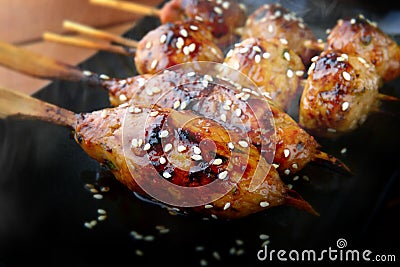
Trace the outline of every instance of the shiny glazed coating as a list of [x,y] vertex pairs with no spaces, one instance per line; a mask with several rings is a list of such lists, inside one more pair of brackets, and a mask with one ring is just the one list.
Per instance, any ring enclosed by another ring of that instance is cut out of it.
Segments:
[[276,40],[265,41],[259,38],[248,38],[237,44],[227,55],[224,61],[225,64],[241,72],[246,75],[267,95],[285,111],[288,111],[292,105],[298,105],[293,101],[298,101],[296,98],[301,87],[300,83],[303,76],[305,68],[300,57],[285,45]]
[[[276,170],[272,167],[266,177],[262,177],[262,183],[255,191],[249,192],[250,179],[255,175],[255,167],[259,164],[268,165],[255,147],[251,145],[245,150],[239,146],[232,151],[225,141],[235,137],[235,132],[218,130],[222,127],[212,126],[217,122],[203,118],[185,126],[178,135],[183,137],[185,148],[184,153],[177,151],[180,139],[170,139],[172,146],[171,157],[185,165],[189,154],[185,151],[193,151],[194,146],[200,147],[199,141],[204,139],[211,140],[216,144],[216,153],[214,157],[224,159],[220,166],[207,161],[206,152],[199,165],[200,160],[189,159],[189,170],[196,175],[192,177],[187,169],[171,168],[168,161],[160,162],[160,155],[165,154],[160,145],[161,132],[160,124],[168,119],[173,128],[178,129],[174,124],[180,120],[179,116],[192,116],[191,111],[181,111],[175,113],[162,109],[148,109],[141,106],[131,106],[130,109],[137,112],[131,112],[126,108],[117,108],[104,110],[82,115],[77,123],[75,139],[84,150],[94,159],[108,166],[118,180],[131,190],[146,196],[133,177],[137,177],[156,184],[162,179],[178,185],[190,187],[208,183],[218,179],[224,185],[235,182],[234,178],[243,174],[243,178],[224,196],[209,204],[185,209],[201,214],[221,218],[238,218],[276,206],[283,205],[291,205],[297,208],[305,210],[313,214],[317,214],[309,204],[305,201],[293,190],[289,190],[280,179]],[[129,138],[125,141],[130,144],[134,157],[125,160],[123,149],[122,124],[126,112],[130,126],[124,128],[134,135],[142,131],[147,119],[150,118],[149,126],[146,130],[146,136],[142,139]],[[234,166],[225,177],[221,177],[226,161],[235,160]],[[159,173],[159,177],[154,178],[150,175],[155,170]],[[149,158],[148,164],[138,164],[138,162],[146,162]],[[133,168],[129,169],[127,163],[133,164]],[[215,131],[207,130],[211,125]]]
[[[161,107],[170,108],[177,107],[176,103],[180,104],[179,109],[185,108],[193,99],[202,98],[202,112],[209,112],[207,114],[219,117],[219,122],[228,121],[232,123],[241,123],[236,114],[238,114],[238,106],[234,105],[230,105],[228,110],[221,111],[216,109],[215,103],[222,103],[227,102],[237,103],[237,99],[246,101],[251,108],[250,111],[245,104],[240,107],[240,112],[241,116],[246,116],[246,114],[254,113],[255,117],[260,118],[266,113],[265,100],[261,101],[258,97],[244,88],[239,89],[239,93],[228,93],[224,90],[215,89],[212,87],[206,89],[202,86],[206,84],[211,86],[212,80],[207,77],[194,79],[178,73],[170,71],[166,71],[159,75],[158,81],[150,86],[143,86],[134,94],[133,98],[117,104],[124,104],[128,101],[132,100],[134,104],[145,105],[151,105],[156,104]],[[287,175],[296,173],[305,167],[309,162],[314,161],[320,152],[319,145],[315,139],[298,125],[297,122],[284,112],[273,102],[266,98],[272,115],[276,133],[274,141],[276,148],[273,162],[280,175]],[[252,142],[254,146],[259,147],[262,142],[259,138],[258,123],[267,128],[271,121],[251,121],[249,127],[254,130],[248,133],[252,138]],[[188,90],[176,83],[177,81],[190,82],[199,81],[201,86],[193,86]],[[166,92],[171,90],[171,93],[165,96]],[[127,92],[126,96],[132,95]]]
[[340,51],[349,54],[356,54],[366,59],[374,65],[379,76],[381,76],[384,82],[386,82],[394,79],[400,75],[400,49],[396,42],[378,28],[376,24],[372,23],[361,15],[357,16],[359,17],[348,19],[340,19],[332,30],[327,38],[327,49]]
[[284,44],[286,44],[296,53],[302,58],[304,65],[308,66],[312,57],[317,54],[317,51],[309,48],[304,45],[304,41],[309,40],[317,41],[312,31],[304,24],[303,19],[298,17],[292,12],[283,7],[279,4],[265,4],[254,11],[247,19],[244,28],[243,27],[242,40],[251,37],[262,38],[266,40],[274,39],[279,40]]
[[164,24],[149,32],[142,38],[137,47],[135,58],[135,63],[137,70],[140,74],[153,74],[172,66],[181,63],[196,61],[203,61],[222,62],[224,58],[223,53],[213,41],[212,34],[200,23],[194,21],[190,22],[177,22]]
[[325,136],[332,136],[352,131],[364,122],[371,111],[377,103],[379,77],[373,65],[363,58],[358,56],[345,54],[340,52],[328,51],[324,51],[315,62],[311,65],[300,103],[299,124],[314,134]]
[[239,38],[236,33],[236,29],[241,27],[244,25],[246,18],[246,11],[244,5],[240,5],[236,1],[228,0],[171,0],[164,5],[161,11],[160,19],[163,24],[170,22],[182,21],[188,19],[198,21],[207,27],[212,34],[214,42],[222,49],[235,42]]

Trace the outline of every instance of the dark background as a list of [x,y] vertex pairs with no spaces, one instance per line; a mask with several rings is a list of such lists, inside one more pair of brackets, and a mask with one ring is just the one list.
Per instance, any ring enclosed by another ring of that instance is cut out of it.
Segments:
[[[399,259],[400,221],[398,216],[400,209],[399,157],[400,103],[386,103],[381,107],[385,112],[371,115],[363,127],[349,135],[334,140],[318,139],[325,151],[343,160],[356,174],[350,178],[317,165],[310,164],[299,174],[310,176],[310,183],[302,179],[295,182],[290,177],[284,181],[289,183],[322,214],[319,218],[288,207],[279,207],[235,221],[208,221],[181,215],[171,216],[166,209],[139,199],[116,181],[99,164],[88,157],[74,141],[68,129],[38,121],[7,119],[0,122],[0,266],[20,266],[25,262],[40,266],[88,266],[119,265],[125,262],[130,265],[145,266],[166,264],[172,266],[198,266],[203,258],[211,267],[232,264],[245,266],[266,265],[270,263],[257,261],[256,254],[261,247],[260,234],[269,234],[271,243],[269,249],[314,249],[318,251],[330,247],[336,248],[336,239],[345,238],[349,249],[371,249],[374,253],[393,254]],[[379,26],[385,31],[393,34],[399,30],[399,3],[386,6],[375,1],[281,1],[282,5],[298,13],[320,38],[325,38],[325,29],[333,26],[338,18],[356,15],[361,12],[371,19],[379,22]],[[56,81],[33,96],[77,112],[88,112],[109,106],[107,93],[99,88],[80,83]],[[132,59],[107,53],[99,53],[79,67],[114,77],[128,77],[136,74]],[[147,31],[156,27],[159,22],[153,18],[146,18],[126,35],[139,40]],[[86,182],[93,184],[98,188],[105,186],[110,188],[102,200],[96,200],[85,187]],[[108,218],[89,230],[83,226],[84,222],[96,219],[98,207],[107,210]],[[382,87],[382,92],[400,97],[400,78]],[[154,236],[154,241],[136,240],[129,235],[132,230],[144,235]],[[162,234],[156,229],[157,224],[170,229],[169,233]],[[250,11],[261,4],[257,1],[249,1]],[[136,256],[137,250],[143,251],[143,256]],[[342,148],[347,148],[347,153],[341,155]],[[204,247],[203,251],[196,251],[198,246]]]

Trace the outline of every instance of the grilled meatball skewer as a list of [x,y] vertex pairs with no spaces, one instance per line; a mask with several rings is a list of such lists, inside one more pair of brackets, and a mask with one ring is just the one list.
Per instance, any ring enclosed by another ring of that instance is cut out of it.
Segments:
[[374,65],[378,74],[382,79],[383,82],[387,82],[397,78],[400,74],[400,47],[392,38],[381,30],[375,23],[370,21],[363,16],[361,15],[354,18],[344,19],[340,19],[330,32],[327,38],[327,42],[315,45],[310,42],[315,49],[326,50],[333,50],[340,51],[347,54],[356,54],[370,62]]
[[172,0],[168,2],[160,9],[129,2],[108,0],[91,0],[91,3],[120,9],[137,13],[142,13],[146,15],[155,16],[159,18],[162,24],[180,21],[196,21],[202,23],[212,33],[214,42],[223,50],[238,39],[237,29],[244,25],[246,18],[246,10],[244,5],[239,4],[235,1],[229,0]]
[[311,58],[317,54],[318,50],[308,47],[303,42],[307,40],[317,42],[313,32],[311,30],[303,21],[303,19],[299,17],[294,13],[283,7],[279,4],[264,4],[248,16],[245,25],[242,30],[242,40],[253,37],[254,38],[261,38],[265,40],[279,40],[282,44],[286,45],[301,57],[305,66],[309,66]]
[[[194,21],[178,22],[164,24],[149,32],[138,42],[130,43],[131,47],[126,48],[109,44],[101,44],[80,38],[59,36],[48,32],[44,34],[44,39],[50,41],[65,43],[71,45],[80,46],[109,51],[125,55],[134,56],[136,69],[141,74],[153,74],[165,69],[176,64],[184,63],[194,61],[202,61],[223,62],[224,55],[217,45],[213,41],[212,33],[201,23]],[[97,35],[98,31],[85,26],[83,30],[86,34]],[[109,35],[103,34],[102,37],[110,39]],[[129,40],[119,40],[120,43],[125,43]],[[82,27],[78,27],[82,33]]]
[[309,75],[306,82],[300,102],[299,124],[315,135],[328,136],[335,136],[353,131],[364,123],[370,113],[376,109],[379,104],[379,95],[378,91],[380,78],[372,64],[360,56],[347,54],[335,51],[324,51],[311,66],[309,70]]
[[269,97],[286,112],[289,112],[292,107],[296,107],[299,96],[301,92],[301,81],[304,74],[305,68],[300,57],[292,50],[288,46],[283,44],[277,40],[272,39],[267,41],[260,38],[248,38],[239,43],[235,44],[234,48],[228,52],[225,58],[224,63],[248,76],[260,89],[265,95]]
[[[154,134],[159,137],[161,130],[158,124],[168,118],[170,125],[180,120],[180,116],[187,117],[192,116],[191,112],[180,111],[175,113],[168,109],[148,108],[141,106],[132,106],[132,108],[140,109],[142,112],[128,113],[126,108],[116,108],[103,110],[85,114],[77,114],[22,94],[3,89],[0,89],[0,111],[1,117],[16,115],[21,115],[43,120],[69,127],[74,130],[77,142],[89,156],[101,163],[109,166],[116,179],[133,191],[145,196],[148,196],[139,185],[133,175],[150,183],[168,180],[166,184],[170,183],[182,186],[190,187],[199,185],[191,181],[189,171],[181,169],[174,169],[172,175],[166,177],[164,167],[159,167],[159,161],[155,162],[153,156],[148,157],[144,146]],[[227,219],[243,217],[276,206],[288,204],[316,215],[315,210],[293,190],[289,190],[280,179],[276,170],[272,167],[265,177],[260,177],[262,182],[255,191],[249,191],[251,176],[256,175],[255,168],[261,158],[261,164],[267,164],[256,148],[251,145],[247,148],[250,154],[239,149],[232,154],[223,140],[236,136],[233,132],[228,133],[220,132],[217,127],[218,134],[204,134],[208,131],[201,130],[213,125],[214,121],[203,117],[198,123],[186,125],[183,130],[187,140],[185,144],[188,149],[199,146],[197,138],[211,138],[217,145],[217,156],[229,159],[228,155],[235,156],[236,166],[245,167],[243,178],[224,196],[208,204],[186,209],[204,215],[211,215]],[[224,181],[218,178],[221,168],[212,168],[205,171],[197,168],[198,182],[203,183],[220,180],[223,185],[232,182],[229,178]],[[127,142],[132,144],[132,150],[135,151],[134,158],[129,158],[129,162],[133,168],[129,168],[123,151],[125,143],[120,140],[125,140],[122,135],[122,124],[126,113],[127,121],[130,137]],[[144,137],[144,143],[132,142],[136,138],[135,134],[142,133],[142,128],[150,117],[155,122],[148,124],[147,131],[150,135]],[[150,155],[164,152],[157,147],[153,141]],[[138,164],[138,159],[149,160],[147,164]],[[230,177],[234,177],[238,169],[232,168]],[[168,188],[159,188],[161,192],[169,193]],[[178,140],[174,140],[173,145],[177,145]],[[153,177],[154,172],[159,174]],[[181,161],[186,160],[181,157]]]

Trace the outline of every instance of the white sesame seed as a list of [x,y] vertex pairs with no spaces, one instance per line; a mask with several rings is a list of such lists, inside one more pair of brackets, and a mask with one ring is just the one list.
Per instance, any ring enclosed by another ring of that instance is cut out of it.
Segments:
[[188,33],[186,29],[182,29],[181,28],[180,33],[183,37],[188,37]]
[[103,197],[103,195],[99,194],[95,194],[94,193],[93,198],[98,199],[102,199]]
[[157,94],[160,93],[162,91],[161,88],[157,87],[152,87],[151,91],[153,91],[151,92]]
[[271,204],[270,203],[266,201],[262,201],[259,203],[260,207],[264,207],[262,208],[267,207]]
[[288,149],[284,149],[283,153],[284,151],[284,156],[285,158],[289,157],[290,153],[290,150]]
[[101,215],[100,216],[99,215],[97,219],[99,220],[97,221],[103,221],[107,219],[107,215]]
[[142,112],[143,111],[139,108],[131,106],[131,107],[128,108],[128,112],[132,113],[133,114],[137,114]]
[[332,133],[336,133],[337,132],[336,129],[332,128],[327,128],[327,131]]
[[91,76],[93,73],[91,71],[87,70],[83,70],[83,72],[82,73],[86,76]]
[[319,56],[317,56],[319,55],[315,56],[311,58],[311,62],[316,62],[318,60]]
[[177,101],[174,102],[173,107],[174,109],[178,109],[180,107],[181,103],[178,99]]
[[103,119],[107,117],[107,111],[105,108],[101,113],[101,118],[103,118]]
[[[109,80],[110,78],[108,75],[104,74],[100,74],[99,77],[100,79],[105,80]],[[125,80],[120,80],[123,81],[127,81]]]
[[201,154],[201,149],[199,147],[195,146],[194,145],[193,150],[194,154],[198,154],[197,155]]
[[196,44],[194,43],[193,43],[189,45],[188,48],[190,52],[194,52],[196,48]]
[[290,169],[285,169],[284,172],[285,175],[289,175],[290,173]]
[[200,155],[195,155],[197,154],[193,155],[192,154],[191,158],[196,161],[198,161],[202,160],[202,156]]
[[162,44],[166,42],[167,37],[168,36],[164,34],[162,36],[161,34],[160,40],[161,45]]
[[239,141],[238,142],[238,143],[241,147],[246,148],[250,145],[246,142],[248,141],[241,140]]
[[260,63],[261,61],[261,57],[258,53],[256,56],[255,54],[254,60],[255,58],[255,63]]
[[155,236],[149,235],[145,236],[143,239],[144,241],[148,241],[151,242],[149,241],[154,241],[155,238],[153,237]]
[[224,171],[218,174],[218,178],[221,180],[224,180],[228,175],[228,171]]
[[138,140],[139,139],[134,138],[136,139],[132,139],[131,144],[132,147],[134,148],[138,148],[139,147]]
[[182,37],[178,37],[176,44],[176,46],[179,50],[180,49],[184,46],[184,39]]
[[250,50],[249,49],[248,47],[242,47],[239,49],[239,53],[242,54],[246,53]]
[[348,153],[347,152],[347,148],[342,148],[340,152],[342,154]]
[[279,39],[279,40],[282,44],[287,45],[288,43],[288,41],[286,39],[282,38]]
[[218,219],[218,218],[215,214],[211,214],[211,217],[214,219]]
[[350,21],[351,24],[355,24],[356,23],[356,19],[354,18],[353,17]]
[[343,78],[348,81],[352,80],[351,79],[351,76],[348,72],[344,71],[342,73]]
[[170,152],[168,151],[172,150],[172,146],[173,148],[172,144],[169,143],[165,145],[164,150],[165,153]]
[[213,208],[213,205],[209,204],[208,204],[204,206],[205,209],[209,209]]
[[201,259],[200,262],[200,266],[207,266],[208,264],[208,263],[205,259]]
[[203,18],[197,15],[195,16],[195,20],[202,22],[203,20]]
[[292,165],[293,170],[294,169],[298,169],[298,164],[294,163]]
[[262,53],[264,54],[262,55],[264,59],[266,59],[270,58],[270,53],[268,52],[264,52],[266,53]]
[[294,178],[293,176],[293,181],[297,181],[299,178],[299,176],[297,174]]
[[339,57],[338,56],[336,60],[337,62],[341,62],[345,61],[345,58],[344,58],[340,56]]
[[160,113],[157,111],[152,111],[154,112],[150,112],[149,116],[154,117],[158,115]]
[[301,77],[304,75],[304,71],[300,70],[299,70],[295,72],[296,76]]
[[119,100],[123,102],[127,101],[127,99],[126,95],[122,94],[119,96]]
[[183,145],[179,145],[177,149],[179,151],[177,152],[182,152],[186,151],[187,147],[186,149],[186,146]]
[[103,209],[97,209],[97,213],[100,214],[106,214],[106,211]]
[[283,55],[286,60],[289,61],[290,61],[291,57],[290,58],[290,53],[286,51],[285,51]]
[[185,55],[189,55],[190,54],[190,50],[188,46],[184,46],[186,47],[183,47],[183,52]]
[[260,234],[259,236],[260,240],[266,240],[270,238],[269,235],[264,234]]
[[93,227],[89,222],[85,222],[84,224],[84,228],[85,227],[89,229],[92,229]]
[[99,191],[97,189],[93,188],[92,187],[89,191],[92,193],[98,193]]
[[107,192],[111,189],[110,188],[106,186],[102,186],[100,189],[101,192]]
[[309,181],[310,181],[309,177],[305,175],[304,174],[302,178],[304,179],[302,180]]
[[272,164],[272,165],[275,169],[279,168],[280,165],[275,163]]
[[346,60],[348,60],[348,55],[344,53],[342,53],[341,56],[342,57]]
[[216,159],[214,159],[212,163],[212,164],[216,166],[221,165],[223,161],[221,160],[223,159],[218,158]]
[[163,130],[159,133],[159,137],[162,138],[164,138],[168,136],[169,134],[168,130]]
[[229,9],[230,5],[230,2],[226,1],[225,0],[222,4],[222,7],[225,9]]
[[221,114],[220,119],[224,122],[228,121],[227,120],[227,118],[225,114]]
[[235,242],[238,246],[240,246],[244,244],[243,240],[240,239],[236,239]]
[[192,77],[196,75],[196,73],[194,72],[191,72],[187,73],[187,75],[188,77]]
[[268,32],[271,33],[274,31],[274,28],[272,24],[269,24],[268,28]]
[[260,47],[258,46],[253,46],[252,49],[257,52],[260,53],[262,53],[262,51]]
[[151,64],[150,68],[153,70],[157,67],[158,61],[157,59],[154,59]]
[[217,13],[219,15],[223,14],[223,10],[219,7],[217,6],[216,5],[213,9],[215,13]]
[[187,102],[182,102],[180,108],[182,110],[184,110],[187,106]]
[[294,72],[290,69],[288,69],[286,74],[288,78],[292,78],[294,76]]
[[170,173],[166,172],[164,172],[163,175],[164,178],[168,179],[172,177],[172,175]]
[[235,147],[234,144],[231,142],[228,143],[228,149],[229,147],[232,151]]
[[360,57],[358,57],[358,60],[363,64],[367,64],[367,62],[364,58]]
[[194,25],[190,25],[189,28],[194,31],[197,31],[199,28],[198,27]]
[[239,108],[235,110],[235,113],[237,117],[240,117],[242,113],[242,110]]
[[145,46],[146,49],[150,49],[152,46],[152,42],[147,42]]
[[146,143],[143,148],[144,151],[146,151],[150,149],[151,147],[152,146],[148,143]]
[[160,157],[159,160],[160,164],[164,165],[167,161],[165,157]]
[[349,107],[349,102],[343,102],[342,105],[342,111],[346,111]]
[[223,210],[227,210],[231,205],[231,204],[232,203],[228,202],[224,205]]
[[144,254],[142,250],[136,249],[135,252],[136,255],[139,256],[143,256]]

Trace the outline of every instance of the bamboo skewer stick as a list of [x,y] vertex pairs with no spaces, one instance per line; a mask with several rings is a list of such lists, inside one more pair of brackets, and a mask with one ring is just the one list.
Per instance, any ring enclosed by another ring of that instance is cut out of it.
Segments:
[[124,46],[136,48],[138,44],[138,42],[121,36],[104,31],[93,28],[89,26],[74,22],[67,20],[66,19],[63,23],[63,28],[91,37],[104,40],[113,42]]
[[160,17],[161,13],[160,9],[150,6],[148,6],[131,2],[124,1],[106,0],[90,0],[90,3],[102,6],[110,7],[121,10],[150,16]]
[[126,49],[123,47],[106,43],[101,43],[78,37],[64,36],[49,32],[45,32],[43,35],[43,40],[50,41],[64,44],[93,49],[100,50],[123,55],[130,56],[134,56],[134,52],[130,49]]

